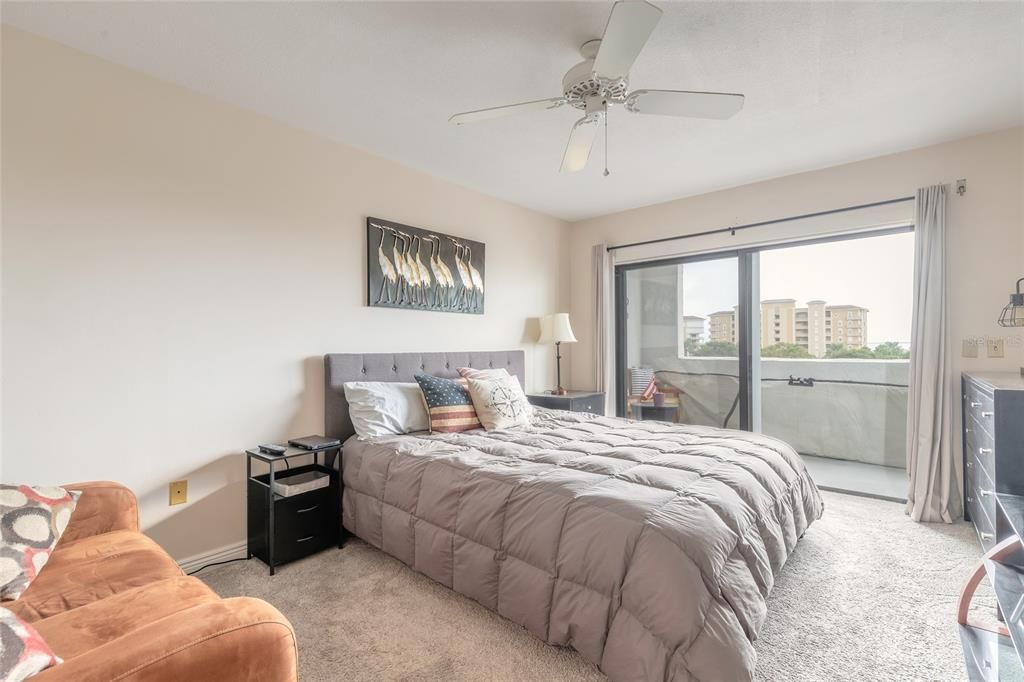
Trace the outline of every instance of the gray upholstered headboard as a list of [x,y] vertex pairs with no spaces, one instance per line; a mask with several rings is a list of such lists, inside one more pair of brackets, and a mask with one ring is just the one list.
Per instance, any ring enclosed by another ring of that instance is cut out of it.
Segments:
[[444,377],[458,377],[458,367],[472,367],[482,369],[504,367],[519,380],[525,388],[525,355],[523,350],[479,352],[389,353],[356,354],[350,353],[324,355],[325,373],[325,435],[345,440],[354,434],[343,387],[344,383],[350,381],[377,381],[414,382],[414,374],[421,373]]

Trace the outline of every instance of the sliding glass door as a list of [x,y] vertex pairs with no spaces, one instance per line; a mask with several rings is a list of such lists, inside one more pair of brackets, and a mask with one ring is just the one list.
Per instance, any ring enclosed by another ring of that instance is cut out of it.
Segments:
[[[655,419],[734,428],[741,427],[741,392],[739,350],[740,335],[737,321],[739,276],[739,258],[735,254],[709,258],[689,259],[619,267],[616,280],[619,308],[620,393],[618,402],[619,414],[638,419]],[[661,397],[650,397],[644,393],[654,377]]]
[[616,268],[616,335],[619,416],[758,431],[785,440],[801,454],[820,486],[898,499],[905,494],[905,435],[913,247],[913,234],[909,227],[683,258],[621,265]]
[[790,443],[803,457],[820,485],[897,499],[906,496],[906,429],[912,296],[913,233],[907,231],[840,241],[819,242],[769,249],[760,253],[760,387],[762,432]]

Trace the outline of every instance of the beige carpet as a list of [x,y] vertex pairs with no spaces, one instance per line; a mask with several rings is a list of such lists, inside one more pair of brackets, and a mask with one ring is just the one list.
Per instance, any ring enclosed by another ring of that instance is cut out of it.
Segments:
[[[825,492],[826,515],[812,526],[781,573],[769,601],[768,617],[756,646],[759,655],[757,674],[760,680],[959,680],[965,677],[955,623],[955,605],[961,583],[981,553],[969,525],[915,525],[904,515],[900,504]],[[222,596],[250,595],[266,599],[280,609],[296,627],[300,648],[300,678],[305,681],[334,680],[604,680],[600,672],[573,651],[547,646],[516,625],[441,586],[356,539],[341,550],[330,550],[284,567],[272,579],[257,559],[210,568],[198,574]]]

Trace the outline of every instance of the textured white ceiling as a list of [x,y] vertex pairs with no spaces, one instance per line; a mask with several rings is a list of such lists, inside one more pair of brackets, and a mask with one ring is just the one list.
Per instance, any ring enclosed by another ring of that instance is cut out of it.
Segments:
[[915,147],[1024,122],[1024,2],[827,2],[659,3],[666,12],[630,76],[634,87],[742,92],[747,95],[745,110],[727,122],[638,116],[616,108],[609,117],[611,176],[601,176],[601,142],[584,173],[566,176],[557,171],[569,130],[578,113],[569,107],[458,127],[446,123],[450,113],[559,95],[562,74],[579,60],[578,45],[602,32],[611,2],[561,3],[255,3],[94,3],[4,2],[4,22],[524,206],[572,220]]

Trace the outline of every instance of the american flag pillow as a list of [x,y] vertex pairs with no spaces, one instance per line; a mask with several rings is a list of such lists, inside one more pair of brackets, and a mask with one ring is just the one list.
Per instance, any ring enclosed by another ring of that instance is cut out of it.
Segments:
[[463,379],[454,380],[418,373],[415,378],[422,391],[427,410],[431,432],[450,433],[482,428],[479,420],[467,387],[467,381]]

